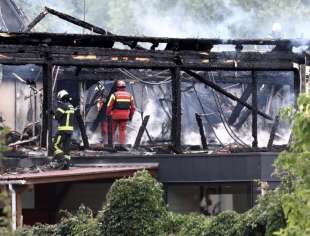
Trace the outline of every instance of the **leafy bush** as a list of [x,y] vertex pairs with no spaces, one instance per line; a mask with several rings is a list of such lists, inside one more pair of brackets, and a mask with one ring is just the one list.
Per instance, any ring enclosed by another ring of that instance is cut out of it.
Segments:
[[1,153],[8,150],[9,149],[7,145],[5,143],[5,138],[6,134],[10,131],[9,129],[5,127],[6,128],[1,128],[0,126],[0,155],[1,157]]
[[0,216],[0,236],[8,235],[12,235],[13,233],[11,229],[10,219],[11,217],[11,211],[10,198],[7,191],[0,191],[0,201],[3,205],[4,206],[2,210],[2,216]]
[[241,226],[240,228],[246,232],[251,232],[257,234],[255,235],[260,235],[271,236],[281,228],[285,227],[286,222],[283,210],[280,202],[280,198],[281,190],[277,188],[276,190],[270,191],[264,196],[259,199],[257,205],[243,214],[243,218],[240,222]]
[[169,212],[166,219],[164,226],[165,235],[176,235],[180,236],[184,235],[198,236],[203,235],[203,233],[206,229],[210,221],[209,218],[203,215],[195,214],[181,214],[170,212]]
[[240,232],[239,224],[238,224],[241,219],[239,214],[233,211],[225,211],[212,218],[206,230],[203,234],[205,236],[242,236],[242,232]]
[[36,236],[42,236],[40,235],[49,236],[56,236],[60,235],[69,236],[94,236],[99,235],[97,229],[98,229],[98,225],[93,217],[92,211],[88,208],[82,205],[81,205],[76,213],[72,214],[66,211],[62,211],[63,216],[59,224],[52,225],[42,224],[37,224],[30,228],[25,228],[20,230],[18,235],[23,236],[29,236],[27,235]]
[[162,185],[153,178],[151,176],[147,171],[139,171],[134,176],[126,179],[121,179],[114,182],[107,196],[107,203],[97,218],[100,223],[100,234],[109,236],[120,235],[125,235],[129,236],[133,235],[137,235],[141,236],[146,235],[158,235],[163,231],[162,226],[167,214],[164,202],[162,197],[163,195]]

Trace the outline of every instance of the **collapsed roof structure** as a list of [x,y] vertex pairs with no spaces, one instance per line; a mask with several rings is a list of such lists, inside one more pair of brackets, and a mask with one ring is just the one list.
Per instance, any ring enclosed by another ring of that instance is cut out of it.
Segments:
[[[40,96],[42,100],[42,108],[38,108],[32,115],[32,128],[28,140],[13,142],[14,151],[5,153],[6,157],[1,163],[7,169],[39,166],[46,162],[46,156],[52,156],[52,139],[55,129],[52,118],[52,111],[54,107],[54,95],[58,88],[68,87],[71,91],[75,104],[81,106],[81,117],[78,123],[81,131],[76,138],[76,147],[73,153],[73,162],[83,166],[110,163],[158,163],[158,179],[166,185],[166,199],[169,203],[169,187],[178,184],[183,187],[190,184],[199,188],[200,200],[210,194],[210,185],[219,195],[227,184],[239,184],[245,188],[246,200],[234,196],[232,201],[243,211],[254,204],[257,193],[255,180],[259,179],[272,185],[279,180],[271,176],[273,169],[272,164],[277,155],[275,141],[286,147],[289,137],[289,126],[280,120],[278,114],[281,108],[287,105],[294,105],[298,94],[305,89],[306,77],[305,69],[309,62],[309,40],[271,39],[224,39],[170,38],[115,35],[101,28],[50,8],[46,8],[26,27],[20,28],[19,32],[0,32],[0,63],[9,67],[3,74],[7,81],[17,77],[22,81],[27,81],[33,92],[33,97]],[[136,117],[136,125],[131,129],[133,147],[123,150],[111,145],[103,146],[98,139],[92,140],[95,132],[90,128],[96,120],[92,113],[94,86],[98,81],[104,81],[109,89],[118,78],[125,78],[135,98],[140,117]],[[69,22],[90,30],[93,34],[63,34],[30,32],[47,14],[51,14]],[[19,65],[30,65],[32,69],[26,68],[16,72]],[[294,48],[305,47],[302,53],[294,53]],[[1,180],[9,183],[10,179],[1,176]],[[37,87],[42,79],[42,90]],[[34,145],[40,143],[40,150]],[[36,130],[36,122],[41,124]],[[39,120],[37,113],[42,113]],[[80,144],[80,136],[84,143]],[[245,206],[239,202],[246,202]]]

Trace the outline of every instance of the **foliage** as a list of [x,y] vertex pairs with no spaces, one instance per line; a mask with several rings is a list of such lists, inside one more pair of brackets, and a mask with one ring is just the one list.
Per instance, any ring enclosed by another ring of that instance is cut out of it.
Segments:
[[251,209],[244,213],[241,221],[239,222],[241,231],[250,232],[263,235],[270,236],[274,235],[275,232],[282,228],[286,226],[286,221],[282,207],[280,203],[280,198],[282,190],[279,188],[269,192],[264,196],[260,198],[255,206]]
[[107,203],[103,208],[99,215],[98,220],[100,224],[100,234],[112,236],[115,235],[159,235],[162,230],[161,226],[166,216],[166,210],[163,198],[163,192],[161,184],[151,177],[147,171],[139,171],[134,176],[126,179],[121,179],[114,182],[107,196]]
[[241,236],[242,232],[240,231],[238,223],[241,219],[239,214],[233,211],[225,211],[212,218],[206,230],[203,234],[205,236]]
[[203,233],[206,229],[210,223],[210,219],[207,217],[203,215],[193,214],[179,214],[171,212],[169,212],[167,216],[166,220],[163,226],[164,231],[166,236],[167,235],[171,235],[186,236],[186,235],[197,236],[203,235]]
[[0,127],[0,155],[1,157],[1,152],[7,151],[8,149],[8,148],[5,143],[5,136],[9,131],[9,129],[5,127],[6,128],[1,129]]
[[310,145],[309,147],[310,139],[310,95],[306,94],[303,94],[299,96],[297,103],[298,106],[294,116],[293,137],[292,142],[288,151],[281,153],[276,162],[276,173],[282,178],[286,191],[282,193],[280,200],[287,220],[287,227],[279,231],[277,235],[295,235],[301,236],[310,234]]
[[0,191],[0,201],[3,205],[4,206],[2,212],[3,216],[0,217],[0,236],[4,235],[8,235],[8,236],[13,234],[11,228],[10,220],[11,216],[10,198],[7,191]]
[[54,225],[38,224],[30,228],[26,228],[22,229],[18,232],[20,236],[27,236],[29,235],[34,236],[38,236],[42,235],[49,236],[63,235],[70,236],[94,236],[99,235],[97,230],[98,228],[96,220],[94,218],[91,210],[82,205],[81,205],[75,214],[70,213],[66,211],[61,212],[63,215],[59,224]]

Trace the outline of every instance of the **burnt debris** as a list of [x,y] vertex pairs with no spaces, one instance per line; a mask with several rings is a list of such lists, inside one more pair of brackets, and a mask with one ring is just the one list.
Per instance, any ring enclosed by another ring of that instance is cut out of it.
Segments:
[[[220,123],[224,123],[225,130],[236,142],[239,148],[249,148],[234,133],[244,126],[251,125],[252,147],[257,151],[260,143],[259,132],[259,126],[269,127],[271,131],[268,149],[272,148],[279,122],[275,112],[271,112],[272,99],[276,96],[284,96],[284,92],[281,86],[288,86],[295,99],[304,83],[304,77],[299,70],[300,66],[307,65],[309,55],[308,50],[301,54],[297,54],[292,51],[293,47],[310,45],[307,40],[271,39],[235,39],[231,40],[187,38],[181,39],[176,38],[124,36],[115,35],[101,28],[71,16],[46,7],[22,32],[0,32],[0,63],[4,65],[25,65],[30,64],[42,67],[43,96],[40,132],[40,139],[35,135],[41,142],[41,147],[47,147],[48,155],[52,155],[52,143],[53,131],[52,112],[54,105],[54,86],[58,83],[57,76],[64,80],[78,81],[82,87],[91,87],[87,83],[95,83],[100,80],[107,82],[123,78],[129,83],[133,93],[149,89],[155,95],[162,94],[155,100],[164,117],[161,129],[162,137],[151,137],[148,127],[153,116],[144,116],[142,111],[141,127],[136,137],[134,149],[149,150],[147,146],[160,147],[176,153],[185,153],[187,149],[183,142],[184,137],[190,129],[184,125],[183,121],[191,119],[198,122],[199,133],[204,151],[223,145],[217,132]],[[62,34],[30,32],[47,14],[51,14],[69,22],[87,29],[96,34]],[[90,149],[95,146],[90,144],[85,120],[90,108],[85,106],[78,118],[78,124],[83,142],[84,149]],[[220,52],[213,50],[215,46],[224,46],[233,44],[237,50]],[[208,97],[216,92],[218,102],[203,97],[202,88],[197,92],[199,86],[204,86]],[[189,107],[186,99],[189,95],[196,99],[198,105]],[[14,146],[28,144],[27,140],[15,140]],[[261,52],[255,50],[255,46],[265,46],[267,51]],[[109,151],[115,151],[109,135]],[[135,100],[144,102],[142,95],[137,94]],[[140,141],[145,132],[149,143]],[[130,47],[120,49],[115,46],[119,43]],[[151,48],[141,47],[142,43],[149,43]],[[228,84],[235,88],[230,91],[224,87]],[[288,79],[290,75],[285,73],[293,73],[293,80]],[[58,67],[56,77],[54,67]],[[80,97],[78,103],[84,103]],[[247,52],[246,48],[254,49]],[[7,77],[12,76],[8,72]],[[29,142],[33,141],[29,136]],[[92,127],[97,128],[98,124]]]

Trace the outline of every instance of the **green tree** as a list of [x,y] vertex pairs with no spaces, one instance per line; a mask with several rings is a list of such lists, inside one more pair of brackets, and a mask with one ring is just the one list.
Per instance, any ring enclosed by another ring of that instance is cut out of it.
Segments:
[[293,139],[289,150],[280,155],[276,162],[277,174],[281,176],[286,191],[281,196],[281,204],[284,210],[285,215],[287,219],[287,226],[283,229],[279,231],[278,235],[293,236],[297,236],[310,235],[310,144],[310,94],[301,94],[297,100],[297,111],[288,110],[287,114],[293,119]]
[[162,232],[162,226],[167,214],[163,198],[163,192],[161,184],[151,177],[147,171],[139,171],[133,177],[117,180],[112,186],[107,196],[107,203],[99,214],[98,221],[100,224],[100,234],[109,236],[120,235],[134,236],[135,235],[143,236],[158,235]]

